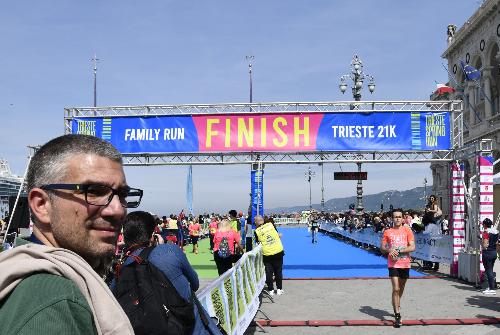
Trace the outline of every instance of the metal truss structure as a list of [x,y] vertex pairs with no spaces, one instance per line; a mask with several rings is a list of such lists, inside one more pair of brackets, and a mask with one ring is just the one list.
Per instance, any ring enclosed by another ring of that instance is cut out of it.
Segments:
[[351,153],[343,152],[301,152],[291,153],[261,152],[252,154],[231,152],[202,154],[195,153],[183,154],[145,154],[135,155],[123,154],[124,165],[133,166],[162,165],[214,165],[245,164],[254,163],[259,161],[268,164],[300,164],[323,163],[350,163],[354,162],[369,163],[418,163],[444,161],[453,161],[453,151],[439,151],[429,152],[355,152]]
[[305,112],[311,113],[354,112],[435,112],[443,111],[462,112],[462,101],[458,100],[456,101],[355,101],[333,102],[287,102],[265,103],[242,103],[208,104],[162,105],[128,106],[94,107],[79,107],[65,108],[65,118],[70,119],[76,117],[99,117],[148,116],[183,115],[220,114],[276,113]]
[[401,112],[450,112],[452,150],[438,151],[380,151],[364,152],[359,151],[349,152],[332,151],[312,152],[229,152],[207,153],[154,153],[124,154],[124,164],[131,166],[166,165],[209,165],[232,164],[249,164],[259,161],[269,164],[347,163],[358,162],[368,163],[381,162],[404,162],[408,163],[423,162],[448,162],[455,159],[455,152],[463,147],[463,134],[462,101],[346,101],[342,102],[292,102],[207,104],[128,106],[96,107],[77,107],[65,109],[65,133],[71,133],[71,121],[77,117],[84,117],[88,118],[97,117],[138,117],[186,115],[243,114],[272,114],[305,112],[310,113],[361,113],[384,112],[388,113]]

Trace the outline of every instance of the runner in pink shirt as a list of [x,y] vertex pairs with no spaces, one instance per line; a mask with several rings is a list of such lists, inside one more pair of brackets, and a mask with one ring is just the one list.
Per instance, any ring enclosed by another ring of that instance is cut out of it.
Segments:
[[392,286],[392,303],[395,315],[395,320],[394,327],[399,328],[401,324],[400,305],[400,301],[403,294],[406,282],[409,277],[410,263],[411,265],[410,253],[415,250],[415,243],[414,236],[410,228],[403,226],[403,211],[400,209],[394,209],[392,215],[394,226],[384,231],[383,237],[381,243],[381,252],[388,255],[388,268]]
[[214,260],[216,264],[218,270],[218,274],[221,275],[228,270],[232,268],[234,258],[235,250],[236,248],[240,250],[242,249],[240,245],[241,236],[240,233],[232,229],[231,223],[225,219],[220,222],[217,231],[214,236],[214,247],[213,252]]

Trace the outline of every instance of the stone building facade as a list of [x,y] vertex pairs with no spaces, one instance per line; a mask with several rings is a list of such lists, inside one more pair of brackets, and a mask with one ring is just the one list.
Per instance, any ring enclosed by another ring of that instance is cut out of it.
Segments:
[[[456,26],[450,24],[447,29],[448,45],[442,56],[448,61],[449,85],[455,88],[456,92],[445,98],[463,100],[464,143],[468,144],[481,139],[492,139],[494,161],[500,158],[500,48],[500,0],[485,0],[470,18],[457,30]],[[448,213],[450,208],[449,199],[450,168],[448,164],[434,163],[431,166],[433,177],[433,192],[441,203],[442,212]],[[477,83],[466,81],[461,65],[461,61],[470,65],[481,71],[481,76]],[[466,173],[470,175],[474,160],[465,163]],[[494,172],[498,173],[500,169],[500,164],[496,164]],[[439,99],[439,97],[431,97],[431,99]]]

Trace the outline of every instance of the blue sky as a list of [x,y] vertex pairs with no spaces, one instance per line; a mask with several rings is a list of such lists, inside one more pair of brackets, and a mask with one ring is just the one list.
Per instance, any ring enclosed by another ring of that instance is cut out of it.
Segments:
[[[63,133],[63,108],[73,106],[89,106],[93,104],[91,59],[95,52],[100,60],[98,74],[98,106],[123,105],[248,102],[248,75],[245,55],[254,54],[254,102],[289,101],[330,101],[351,99],[348,93],[344,97],[338,90],[339,77],[348,72],[350,60],[355,52],[363,60],[366,72],[375,76],[377,87],[372,97],[366,90],[363,99],[386,100],[426,100],[435,87],[434,80],[445,83],[448,74],[443,70],[441,56],[446,46],[446,26],[451,23],[461,26],[479,5],[476,1],[395,1],[218,1],[5,1],[0,12],[0,31],[2,36],[0,60],[0,108],[1,116],[0,157],[6,158],[16,174],[23,175],[28,153],[26,145],[37,145]],[[249,166],[194,167],[194,206],[197,211],[226,211],[231,208],[242,210],[248,207]],[[185,187],[187,167],[164,167],[126,167],[129,184],[146,190],[142,208],[162,215],[185,208]],[[266,169],[265,190],[266,207],[306,204],[308,200],[308,186],[304,176],[307,165],[293,166],[270,166]],[[365,194],[392,189],[407,189],[422,185],[424,177],[432,180],[429,164],[365,164],[370,179],[365,184]],[[333,171],[341,170],[338,164],[325,165],[325,199],[355,195],[355,182],[333,182]],[[313,182],[313,202],[320,202],[320,175],[318,166],[311,166],[318,173]],[[344,171],[355,170],[355,164],[341,164]]]

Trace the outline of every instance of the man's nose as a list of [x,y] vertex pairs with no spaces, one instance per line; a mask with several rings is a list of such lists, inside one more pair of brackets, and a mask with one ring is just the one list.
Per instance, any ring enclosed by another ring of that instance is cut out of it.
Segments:
[[121,201],[118,195],[114,194],[112,198],[110,203],[103,209],[102,214],[104,216],[111,216],[117,218],[122,218],[126,215],[127,211],[127,209],[123,206]]

